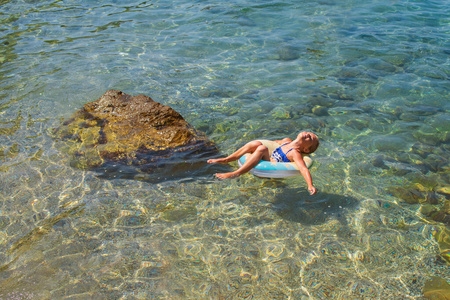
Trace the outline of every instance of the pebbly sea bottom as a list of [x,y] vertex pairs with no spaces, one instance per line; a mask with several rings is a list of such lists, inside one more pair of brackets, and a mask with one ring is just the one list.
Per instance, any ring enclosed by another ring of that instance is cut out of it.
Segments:
[[[447,299],[450,276],[449,185],[450,116],[449,111],[450,2],[446,0],[402,1],[242,1],[104,1],[0,1],[0,299],[423,299],[434,296]],[[207,166],[201,171],[160,179],[157,174],[120,172],[104,177],[93,171],[71,168],[72,158],[63,152],[50,132],[86,103],[98,99],[107,89],[116,89],[132,95],[144,94],[179,111],[187,121],[215,142],[223,156],[231,153],[247,141],[259,138],[277,139],[310,129],[322,140],[311,171],[318,194],[310,197],[302,177],[276,180],[261,179],[248,174],[234,180],[217,180]]]

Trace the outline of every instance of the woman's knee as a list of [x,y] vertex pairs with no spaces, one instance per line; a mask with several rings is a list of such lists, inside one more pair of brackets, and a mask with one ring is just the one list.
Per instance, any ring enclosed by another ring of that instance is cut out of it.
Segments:
[[255,152],[258,147],[262,145],[263,144],[259,141],[255,140],[255,141],[248,142],[244,147],[245,147],[247,152],[251,153]]
[[268,148],[265,146],[261,144],[261,145],[258,146],[255,151],[261,152],[263,153],[268,152]]
[[262,142],[258,141],[259,140],[255,140],[248,143],[248,145],[249,145],[255,148],[255,149],[260,146],[263,145]]

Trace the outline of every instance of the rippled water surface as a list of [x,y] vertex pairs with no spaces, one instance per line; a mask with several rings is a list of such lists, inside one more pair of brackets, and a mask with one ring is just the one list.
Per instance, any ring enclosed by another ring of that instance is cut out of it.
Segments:
[[[449,266],[450,257],[449,146],[450,139],[449,62],[450,4],[449,0],[399,1],[273,1],[86,1],[2,1],[0,8],[0,298],[11,299],[420,299],[435,292],[428,287],[433,278],[450,281]],[[236,180],[218,181],[208,171],[157,182],[116,177],[106,178],[70,166],[71,157],[61,151],[50,132],[84,104],[100,97],[107,89],[117,89],[133,95],[144,94],[179,111],[194,127],[208,134],[225,156],[247,141],[258,138],[294,137],[300,130],[312,130],[322,139],[311,170],[319,194],[309,197],[302,177],[279,180],[260,179],[247,174]]]

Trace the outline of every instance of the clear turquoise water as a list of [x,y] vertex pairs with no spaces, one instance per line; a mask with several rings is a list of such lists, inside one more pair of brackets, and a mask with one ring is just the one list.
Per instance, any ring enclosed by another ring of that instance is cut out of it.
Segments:
[[[421,212],[422,203],[410,205],[388,192],[390,188],[421,184],[441,189],[449,186],[449,109],[450,1],[269,1],[239,1],[47,1],[0,1],[0,298],[25,299],[359,299],[421,299],[424,283],[433,276],[450,280],[448,266],[441,259],[436,233],[446,225],[426,219]],[[133,95],[144,94],[179,111],[190,123],[214,140],[223,154],[229,154],[246,141],[257,138],[293,137],[300,130],[314,130],[322,140],[311,172],[320,194],[309,197],[303,179],[263,180],[247,175],[232,181],[214,180],[212,175],[152,183],[140,180],[98,178],[96,173],[70,168],[70,159],[50,136],[50,131],[87,102],[97,99],[110,87]],[[437,193],[436,209],[444,204],[446,195]]]

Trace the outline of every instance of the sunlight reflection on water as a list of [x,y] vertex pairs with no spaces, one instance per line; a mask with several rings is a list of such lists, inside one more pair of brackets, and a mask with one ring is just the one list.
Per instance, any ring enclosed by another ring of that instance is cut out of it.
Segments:
[[[379,1],[361,4],[353,2],[278,2],[250,3],[235,1],[225,3],[110,1],[101,5],[84,1],[44,1],[30,5],[29,1],[1,2],[0,27],[2,31],[0,55],[0,275],[1,297],[54,299],[68,297],[93,298],[172,298],[339,299],[396,299],[421,296],[426,281],[435,276],[449,280],[444,254],[449,244],[444,219],[431,221],[448,203],[448,159],[450,123],[448,94],[447,1],[392,3]],[[49,133],[88,101],[95,100],[111,87],[135,95],[143,93],[179,111],[191,124],[214,140],[223,154],[229,154],[246,141],[258,138],[277,138],[294,135],[300,130],[316,131],[322,141],[311,170],[319,195],[309,197],[302,179],[264,180],[248,175],[233,181],[219,181],[207,172],[163,180],[150,180],[150,175],[136,174],[121,180],[71,168],[70,160]]]

